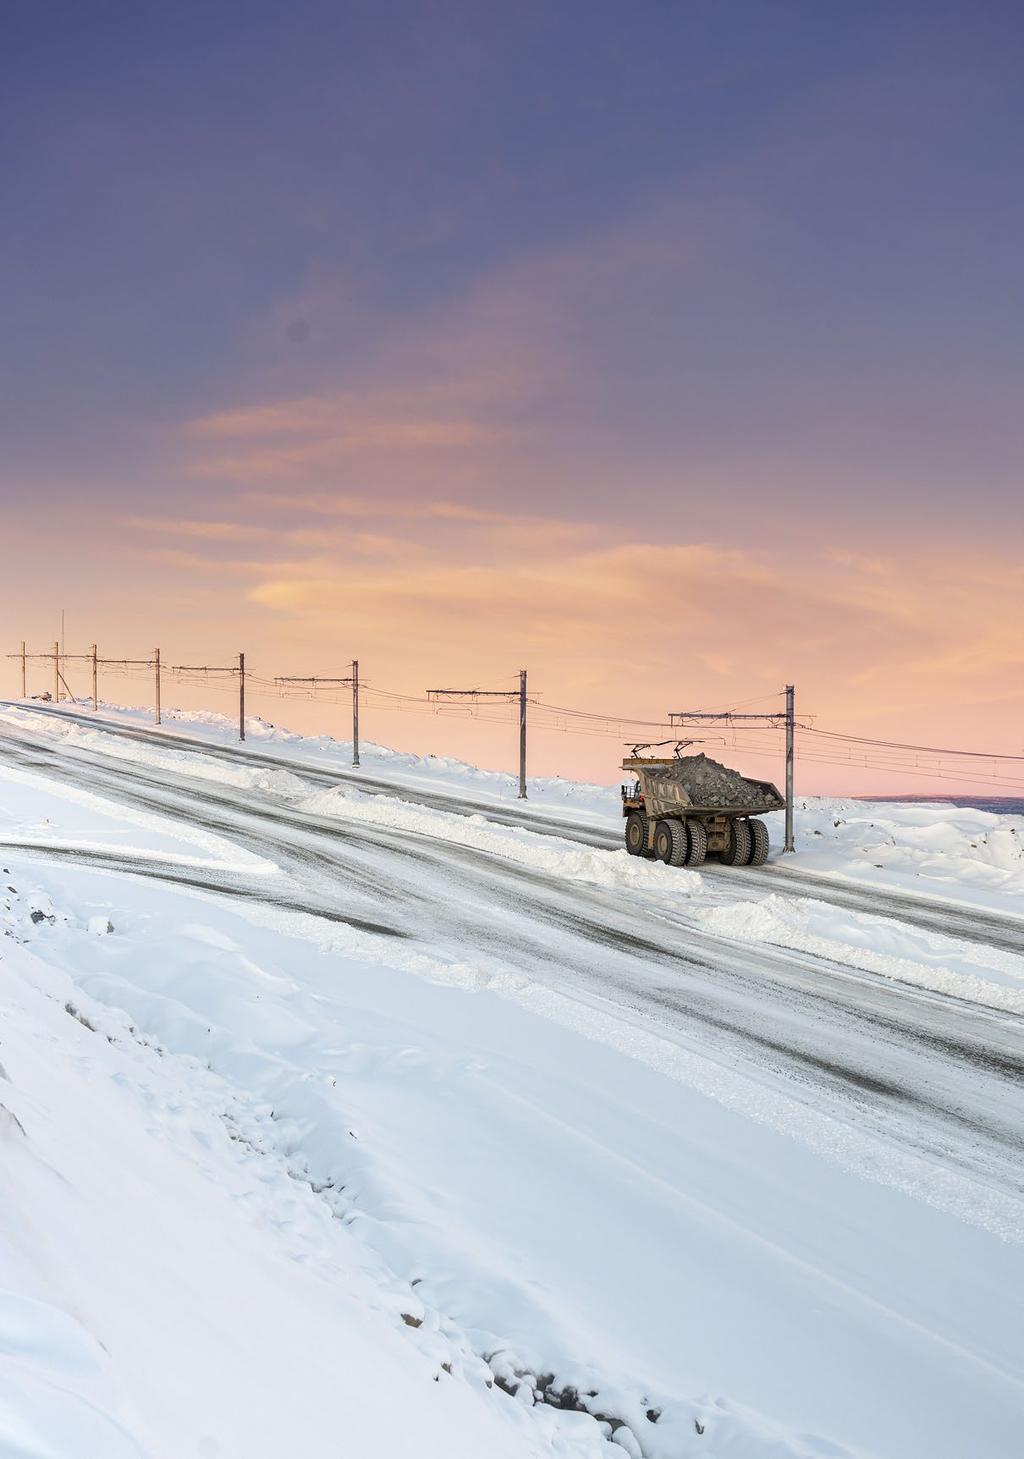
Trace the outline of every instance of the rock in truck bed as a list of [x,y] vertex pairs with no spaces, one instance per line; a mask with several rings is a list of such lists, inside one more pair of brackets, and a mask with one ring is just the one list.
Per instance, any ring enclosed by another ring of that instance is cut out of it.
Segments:
[[656,800],[658,788],[681,786],[694,810],[703,807],[729,807],[751,813],[771,811],[780,808],[781,800],[773,786],[749,780],[730,768],[710,758],[703,753],[659,762],[636,760],[623,762],[623,768],[633,768],[645,783],[645,793],[654,792]]

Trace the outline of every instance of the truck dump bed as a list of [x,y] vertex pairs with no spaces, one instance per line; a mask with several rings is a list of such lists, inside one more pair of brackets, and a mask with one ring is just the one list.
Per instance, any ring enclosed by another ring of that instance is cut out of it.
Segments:
[[784,808],[785,802],[774,784],[764,781],[750,780],[701,753],[696,755],[654,759],[633,756],[622,761],[622,769],[635,775],[640,784],[646,811],[650,818],[685,818],[686,814],[748,816]]

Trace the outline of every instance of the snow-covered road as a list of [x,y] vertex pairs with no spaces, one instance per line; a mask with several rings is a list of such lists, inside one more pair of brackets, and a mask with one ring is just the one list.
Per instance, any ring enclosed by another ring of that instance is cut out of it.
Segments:
[[[327,766],[277,750],[272,753],[197,737],[182,731],[137,725],[68,708],[34,704],[30,712],[142,745],[163,745],[172,751],[190,749],[229,765],[258,766],[271,771],[292,771],[310,784],[330,788],[349,785],[368,795],[404,800],[444,813],[466,817],[481,816],[498,824],[606,850],[618,850],[622,844],[621,826],[567,807],[559,810],[475,795],[461,788],[457,793],[407,776],[375,774],[372,769],[347,770],[334,762]],[[894,919],[922,929],[1024,955],[1024,909],[1016,916],[958,903],[955,896],[914,892],[875,885],[861,886],[851,880],[781,863],[776,857],[765,868],[744,870],[744,885],[827,899],[832,906]],[[733,879],[735,872],[709,863],[702,874]]]
[[[0,734],[0,754],[8,761],[218,834],[275,864],[280,873],[258,882],[192,873],[150,862],[143,873],[284,908],[313,912],[367,931],[402,937],[435,955],[439,949],[494,972],[513,970],[573,997],[610,1004],[625,1019],[652,1026],[703,1057],[748,1064],[808,1109],[827,1113],[906,1157],[941,1152],[945,1171],[966,1173],[984,1183],[973,1198],[980,1216],[1000,1226],[998,1192],[1017,1198],[1024,1190],[1019,1132],[1024,1128],[1024,1024],[1021,1019],[802,953],[742,943],[705,931],[699,920],[709,901],[726,905],[743,895],[743,875],[718,875],[695,915],[670,889],[686,877],[666,871],[657,900],[637,886],[600,888],[425,832],[327,817],[261,795],[105,759],[101,753],[26,744]],[[131,872],[140,869],[129,859],[80,852],[78,860]]]
[[[567,1337],[540,1342],[536,1309],[575,1310],[584,1333],[609,1323],[618,1339],[590,1356],[603,1376],[617,1347],[623,1372],[665,1382],[657,1341],[670,1342],[671,1317],[700,1304],[709,1373],[745,1383],[742,1399],[792,1424],[801,1408],[819,1428],[840,1407],[836,1436],[868,1453],[949,1455],[1000,1451],[966,1447],[941,1385],[965,1384],[995,1443],[1022,1415],[1021,1351],[1010,1351],[1015,1315],[994,1296],[1019,1274],[1024,1222],[1024,968],[1024,927],[1012,917],[771,866],[761,874],[710,871],[700,877],[624,857],[616,835],[594,818],[456,797],[425,787],[83,718],[97,734],[86,744],[47,737],[9,713],[0,732],[0,767],[229,845],[238,856],[198,863],[161,847],[114,846],[36,827],[3,838],[24,864],[76,870],[79,899],[92,878],[146,878],[160,887],[152,915],[172,927],[178,897],[210,893],[276,938],[300,936],[328,951],[338,935],[387,982],[390,967],[496,997],[516,1020],[581,1035],[613,1063],[590,1084],[552,1069],[514,1081],[522,1050],[477,1091],[500,1136],[517,1098],[527,1101],[549,1191],[517,1208],[514,1183],[529,1168],[513,1153],[509,1186],[466,1111],[440,1100],[447,1136],[474,1150],[443,1174],[451,1186],[415,1240],[385,1210],[368,1210],[388,1259],[435,1263],[425,1290],[467,1330],[498,1334],[526,1363],[564,1365]],[[605,1212],[588,1211],[594,1230],[575,1253],[561,1238],[568,1224],[551,1215],[551,1249],[536,1270],[519,1228],[572,1201],[581,1143],[595,1147],[609,1183]],[[345,1021],[320,971],[302,991],[316,1002],[316,1059],[290,1054],[288,1036],[266,1045],[283,1069],[320,1068]],[[880,1400],[884,1435],[851,1397],[839,1404],[843,1362],[862,1384],[865,1355],[902,1373],[903,1393]],[[95,976],[89,990],[144,1021],[155,987],[123,969]],[[830,906],[859,918],[840,956],[819,927]],[[510,1262],[492,1296],[486,1251],[462,1262],[460,1279],[441,1280],[480,1244]],[[119,752],[119,740],[173,749],[174,762],[152,763]],[[409,1178],[436,1184],[428,1139],[421,1157],[402,1151]],[[812,1311],[828,1326],[832,1357],[818,1370]],[[221,994],[193,989],[191,1016],[204,1021]],[[725,1359],[743,1324],[758,1361]],[[717,1259],[738,1265],[727,1279],[701,1268],[734,1228]],[[268,771],[265,785],[230,781],[240,764]],[[767,914],[784,930],[768,943],[756,934]],[[794,1279],[811,1303],[802,1316],[792,1308]],[[325,1131],[306,1128],[305,1156],[318,1149]],[[619,1261],[610,1248],[633,1238],[638,1250]],[[773,1321],[787,1331],[779,1353],[770,1352]],[[399,1099],[394,1111],[414,1127],[420,1117]],[[520,1265],[547,1295],[516,1282]],[[752,1319],[750,1290],[758,1292],[764,1317]],[[642,1451],[660,1455],[665,1428]],[[617,1195],[623,1159],[631,1175]],[[695,1199],[704,1214],[679,1215]],[[754,1157],[749,1130],[762,1131]]]

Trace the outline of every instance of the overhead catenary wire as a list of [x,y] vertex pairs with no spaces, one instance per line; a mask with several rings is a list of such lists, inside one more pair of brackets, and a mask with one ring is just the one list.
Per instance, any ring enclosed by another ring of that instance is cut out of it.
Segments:
[[994,759],[1024,762],[1023,754],[930,747],[868,738],[815,728],[812,732],[820,736],[834,740],[842,740],[849,743],[918,752],[985,759]]
[[[1024,754],[897,741],[820,727],[816,722],[797,727],[797,751],[801,763],[859,770],[877,774],[1013,790],[1024,787],[1015,769],[1024,764]],[[362,681],[361,692],[364,704],[381,714],[452,716],[486,725],[507,725],[518,713],[515,690],[478,691],[464,702],[432,698]],[[636,731],[671,733],[675,727],[669,719],[644,718],[548,702],[534,693],[527,697],[533,727],[545,733],[627,741]],[[262,696],[339,704],[348,698],[345,676],[302,676],[246,674],[247,685]],[[779,720],[773,715],[762,722],[726,722],[696,743],[727,746],[755,759],[776,758],[780,752]],[[239,668],[233,665],[196,663],[164,664],[161,672],[183,686],[236,693]],[[91,653],[61,653],[61,663],[94,663],[103,669],[105,678],[132,683],[149,679],[156,658],[109,657]],[[780,696],[763,693],[715,710],[693,711],[712,716],[736,715],[748,705],[770,701]],[[31,653],[26,650],[6,656],[30,663],[53,662],[53,652]]]

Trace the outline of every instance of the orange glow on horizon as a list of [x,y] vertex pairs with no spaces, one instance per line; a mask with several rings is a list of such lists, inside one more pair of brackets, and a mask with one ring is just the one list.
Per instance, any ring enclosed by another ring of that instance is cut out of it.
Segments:
[[[1018,638],[1020,575],[1012,562],[938,547],[885,555],[829,546],[794,563],[770,549],[629,540],[594,523],[567,524],[433,502],[360,504],[358,533],[328,509],[303,511],[301,527],[274,496],[236,496],[208,519],[135,516],[125,521],[123,540],[85,543],[57,582],[40,578],[27,562],[6,613],[10,654],[24,633],[36,651],[50,647],[61,603],[68,609],[69,650],[81,651],[95,638],[108,655],[137,657],[159,642],[166,662],[221,662],[242,647],[255,674],[338,674],[353,656],[378,687],[418,696],[434,681],[502,688],[524,664],[531,673],[531,693],[546,702],[631,718],[661,720],[671,708],[729,705],[797,683],[799,713],[825,728],[910,742],[1021,752]],[[515,756],[514,728],[466,713],[399,713],[366,707],[364,736],[396,748],[511,770]],[[568,734],[537,725],[530,737],[531,772],[614,784],[624,737]],[[958,786],[808,758],[800,764],[798,789],[805,792],[952,793]],[[345,705],[278,699],[252,684],[247,698],[252,712],[302,732],[349,733]],[[702,748],[765,779],[781,776],[777,734],[763,755],[753,754],[754,734],[714,730]],[[167,682],[164,703],[232,711],[230,691]],[[120,702],[147,702],[148,683],[105,678],[104,695]],[[17,664],[4,659],[4,690],[16,691]],[[48,682],[38,666],[29,685]]]

